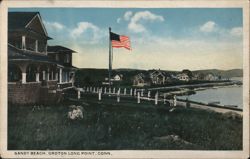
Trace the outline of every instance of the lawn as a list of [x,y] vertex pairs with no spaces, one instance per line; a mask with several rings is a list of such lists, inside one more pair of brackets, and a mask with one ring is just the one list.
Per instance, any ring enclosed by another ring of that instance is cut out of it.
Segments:
[[[8,105],[8,149],[11,150],[112,150],[155,150],[153,149],[169,150],[242,150],[242,119],[238,118],[234,119],[222,114],[197,109],[177,107],[175,111],[169,112],[167,106],[160,105],[156,106],[150,102],[144,102],[137,104],[135,99],[122,99],[119,104],[111,97],[106,97],[101,101],[97,101],[97,97],[85,97],[80,102],[65,101],[61,104],[42,106],[27,105],[23,106],[19,105]],[[83,114],[84,118],[80,120],[71,120],[66,117],[71,104],[80,105],[84,108]]]

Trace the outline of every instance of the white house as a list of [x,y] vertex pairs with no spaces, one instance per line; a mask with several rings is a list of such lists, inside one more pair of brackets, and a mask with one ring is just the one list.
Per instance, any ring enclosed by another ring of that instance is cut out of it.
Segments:
[[177,79],[178,79],[182,81],[189,81],[190,79],[188,75],[184,73],[181,73],[177,75]]

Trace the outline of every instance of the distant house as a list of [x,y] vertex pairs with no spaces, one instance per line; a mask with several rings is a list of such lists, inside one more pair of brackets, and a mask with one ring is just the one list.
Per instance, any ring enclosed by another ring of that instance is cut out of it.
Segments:
[[122,81],[123,75],[121,74],[117,74],[110,80],[115,81]]
[[154,70],[151,74],[150,72],[150,77],[153,84],[160,84],[158,85],[162,84],[165,84],[167,81],[168,79],[169,81],[170,77],[166,72],[159,70]]
[[190,79],[188,75],[184,73],[179,73],[181,74],[177,74],[177,76],[176,76],[178,80],[185,81],[189,81]]
[[199,74],[194,74],[193,73],[192,80],[199,80]]
[[211,73],[207,74],[204,78],[204,80],[211,81],[219,80],[217,79],[219,78]]
[[[122,81],[123,75],[121,74],[118,74],[114,75],[111,79],[110,78],[111,84],[113,84],[113,82],[118,82]],[[104,81],[101,83],[104,85],[109,85],[109,78],[107,77],[105,77]]]
[[142,87],[145,86],[150,86],[150,78],[147,74],[141,73],[138,74],[133,77],[133,85],[136,86]]
[[49,37],[39,12],[9,12],[8,15],[8,100],[10,103],[19,104],[44,103],[52,101],[58,101],[61,99],[64,89],[74,88],[74,79],[76,67],[72,66],[72,55],[75,51],[69,49],[61,46],[48,46],[48,40],[53,39]]

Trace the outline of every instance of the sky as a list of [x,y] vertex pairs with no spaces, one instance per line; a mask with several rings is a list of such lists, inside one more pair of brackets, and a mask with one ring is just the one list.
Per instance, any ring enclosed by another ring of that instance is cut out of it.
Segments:
[[242,8],[14,8],[8,11],[39,11],[49,36],[54,39],[49,41],[49,45],[60,45],[65,46],[78,52],[73,55],[73,65],[80,68],[108,68],[109,41],[108,28],[111,27],[113,32],[130,37],[132,50],[131,51],[121,48],[113,48],[113,68],[157,69],[168,70],[179,70],[188,69],[192,70],[209,69],[221,69],[225,70],[239,68],[243,68],[243,37],[242,33],[243,27],[242,12]]

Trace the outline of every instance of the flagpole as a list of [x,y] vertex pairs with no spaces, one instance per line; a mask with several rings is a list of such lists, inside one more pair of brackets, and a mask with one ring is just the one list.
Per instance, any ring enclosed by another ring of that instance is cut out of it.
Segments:
[[111,38],[110,35],[111,37],[111,27],[109,27],[109,87],[111,87],[111,78],[112,64],[112,58],[111,60],[112,56],[111,54],[112,54]]

